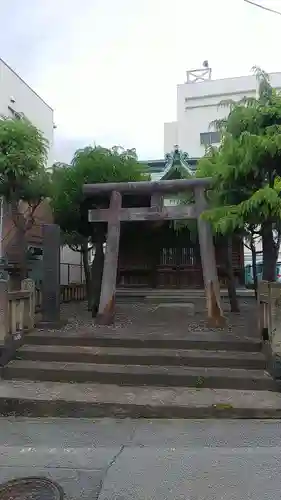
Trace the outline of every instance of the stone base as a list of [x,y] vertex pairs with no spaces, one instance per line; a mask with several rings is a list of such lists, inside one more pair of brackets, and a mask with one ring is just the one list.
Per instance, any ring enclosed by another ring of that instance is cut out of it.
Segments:
[[102,326],[109,326],[113,324],[114,324],[115,313],[104,313],[102,314],[97,314],[95,319],[95,323]]
[[269,340],[269,333],[268,328],[262,328],[262,333],[261,331],[262,338],[264,342],[268,342]]
[[[262,349],[267,361],[267,370],[273,378],[277,381],[281,381],[281,357],[278,353],[273,352],[272,347],[269,341],[265,341],[263,344],[263,348]],[[279,383],[278,387],[279,391],[281,389],[281,385]]]
[[276,379],[281,379],[281,356],[274,354],[272,356],[271,368],[272,372],[272,376]]
[[17,350],[23,345],[24,341],[24,337],[26,332],[25,331],[20,334],[16,338],[11,335],[9,335],[5,343],[5,344],[0,346],[0,366],[4,366],[10,362],[14,357],[16,353]]
[[42,320],[40,321],[36,324],[36,328],[41,329],[60,329],[66,325],[68,321],[59,319],[59,320],[50,321],[46,321]]
[[183,303],[171,302],[162,302],[164,303],[160,303],[156,306],[158,310],[160,308],[166,309],[165,308],[169,309],[170,308],[183,310],[189,315],[193,316],[195,313],[195,307],[193,303],[187,303],[181,302]]
[[207,321],[207,325],[211,328],[224,328],[226,325],[226,318],[223,316],[216,316],[214,317],[208,317]]

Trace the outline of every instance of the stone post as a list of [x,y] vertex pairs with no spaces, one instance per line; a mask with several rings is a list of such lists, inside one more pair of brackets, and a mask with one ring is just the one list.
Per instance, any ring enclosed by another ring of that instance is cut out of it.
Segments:
[[42,291],[42,319],[41,326],[50,327],[57,327],[61,326],[60,317],[60,229],[58,225],[52,224],[47,224],[43,226],[43,268]]
[[29,300],[24,309],[24,328],[30,330],[34,328],[35,322],[35,284],[33,280],[28,278],[25,278],[21,283],[21,290],[24,291],[28,291],[30,294]]
[[8,284],[7,280],[0,279],[0,348],[4,346],[6,342],[9,332],[9,321],[8,298]]

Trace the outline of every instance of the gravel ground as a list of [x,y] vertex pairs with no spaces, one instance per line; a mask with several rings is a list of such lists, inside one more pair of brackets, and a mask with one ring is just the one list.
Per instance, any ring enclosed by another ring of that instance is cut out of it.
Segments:
[[[60,331],[61,333],[66,332],[68,335],[87,334],[96,332],[99,335],[111,335],[114,331],[114,335],[127,336],[142,335],[155,337],[160,335],[163,337],[172,336],[178,338],[186,337],[187,334],[216,332],[220,332],[224,335],[229,334],[238,338],[252,338],[257,336],[257,315],[255,302],[251,299],[244,299],[240,301],[240,313],[230,313],[228,305],[224,300],[224,308],[227,321],[225,327],[220,329],[212,329],[207,325],[205,312],[197,312],[191,316],[188,309],[175,305],[172,307],[159,307],[159,305],[142,303],[124,304],[118,304],[116,308],[116,315],[114,325],[106,326],[97,325],[87,309],[87,304],[83,302],[63,304],[61,308],[61,318],[68,322]],[[56,330],[48,330],[53,333]]]

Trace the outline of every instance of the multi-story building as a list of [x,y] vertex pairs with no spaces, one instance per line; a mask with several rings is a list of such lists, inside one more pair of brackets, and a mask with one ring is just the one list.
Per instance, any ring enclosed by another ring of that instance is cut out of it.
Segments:
[[0,60],[0,115],[17,117],[19,118],[25,116],[43,133],[49,144],[49,153],[48,164],[51,165],[53,161],[52,155],[54,123],[53,110],[30,86],[1,59]]
[[[224,101],[238,101],[245,97],[254,97],[257,95],[258,83],[255,75],[251,75],[231,78],[219,79],[212,79],[212,71],[207,62],[206,60],[204,69],[191,70],[187,71],[186,81],[177,86],[177,94],[176,117],[175,121],[164,124],[164,152],[169,154],[177,143],[179,149],[189,154],[190,158],[198,158],[204,155],[206,146],[219,144],[220,139],[219,132],[211,125],[214,120],[225,118],[229,112],[229,108],[219,105]],[[269,74],[272,86],[281,90],[281,72]]]

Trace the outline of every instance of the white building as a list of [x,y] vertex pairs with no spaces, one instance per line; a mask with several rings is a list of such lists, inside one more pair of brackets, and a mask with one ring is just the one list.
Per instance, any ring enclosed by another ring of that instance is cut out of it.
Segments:
[[48,166],[52,165],[53,160],[52,156],[53,140],[54,126],[53,109],[16,73],[0,58],[0,115],[20,117],[24,115],[44,134],[49,143],[49,151]]
[[[20,118],[24,116],[35,126],[40,130],[48,141],[49,145],[48,166],[53,164],[54,113],[52,108],[10,67],[0,58],[0,115]],[[84,282],[83,266],[81,260],[81,253],[73,252],[68,246],[61,248],[61,284],[76,283]],[[35,246],[40,252],[40,246]]]
[[[212,121],[226,117],[229,112],[229,108],[220,106],[221,101],[229,100],[238,101],[245,97],[255,97],[257,90],[257,81],[254,75],[213,80],[211,68],[210,69],[205,61],[206,66],[202,69],[187,71],[187,75],[186,82],[177,86],[177,110],[176,121],[164,124],[164,152],[169,154],[177,143],[179,149],[189,154],[190,158],[198,158],[204,155],[205,147],[211,144],[215,145],[219,143],[219,133],[213,128],[209,126]],[[270,74],[271,83],[274,88],[281,89],[281,72]]]

